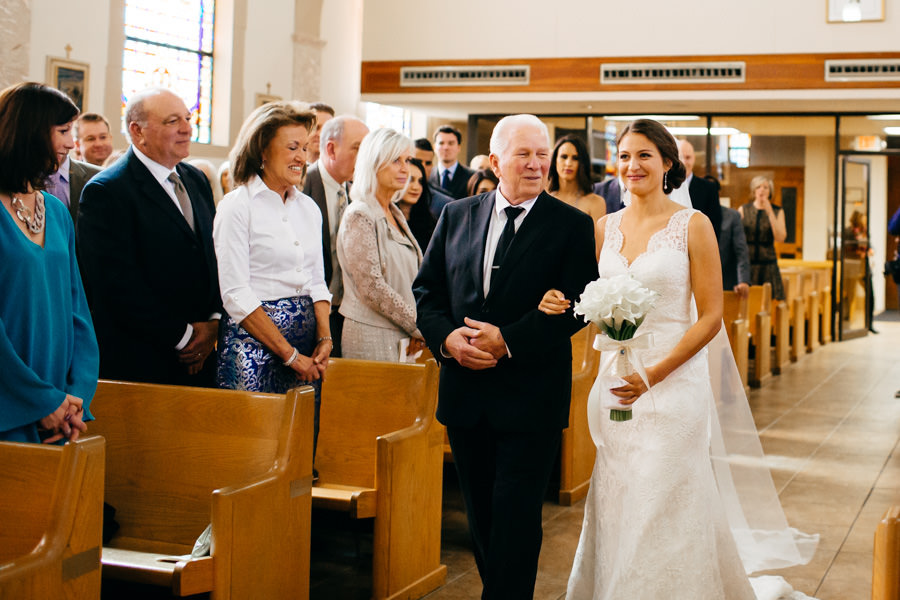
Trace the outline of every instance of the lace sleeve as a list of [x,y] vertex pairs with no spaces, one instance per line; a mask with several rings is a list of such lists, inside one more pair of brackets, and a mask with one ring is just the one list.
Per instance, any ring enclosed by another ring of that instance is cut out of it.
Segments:
[[376,231],[376,224],[368,215],[361,211],[352,211],[345,214],[339,241],[346,259],[341,265],[343,272],[352,280],[360,299],[373,310],[381,314],[407,333],[420,337],[416,324],[416,307],[408,303],[388,284],[383,275],[383,268],[391,269],[392,265],[383,265]]

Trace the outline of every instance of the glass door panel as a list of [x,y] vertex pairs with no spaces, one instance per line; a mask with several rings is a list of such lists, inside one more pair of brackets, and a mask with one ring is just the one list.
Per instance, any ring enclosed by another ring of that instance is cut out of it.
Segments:
[[839,201],[839,210],[841,231],[840,238],[839,274],[840,338],[845,339],[865,335],[870,325],[869,318],[868,303],[872,301],[871,276],[868,264],[869,241],[868,237],[869,189],[870,165],[868,161],[843,155],[841,163],[841,193]]

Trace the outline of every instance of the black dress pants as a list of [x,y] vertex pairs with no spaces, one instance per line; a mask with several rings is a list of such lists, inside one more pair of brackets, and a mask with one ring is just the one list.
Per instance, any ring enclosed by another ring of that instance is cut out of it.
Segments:
[[530,600],[533,595],[542,538],[542,505],[561,439],[561,430],[548,430],[533,432],[517,432],[499,431],[483,420],[474,428],[448,427],[448,435],[465,502],[476,561],[483,584],[482,599]]

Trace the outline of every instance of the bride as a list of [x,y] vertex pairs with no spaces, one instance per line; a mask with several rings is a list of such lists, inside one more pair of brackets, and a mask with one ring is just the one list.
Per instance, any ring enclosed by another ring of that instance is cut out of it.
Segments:
[[[706,216],[671,200],[666,196],[681,185],[686,175],[673,137],[656,121],[641,119],[625,127],[618,139],[619,171],[632,196],[628,208],[600,219],[601,243],[599,273],[602,278],[627,273],[659,296],[637,333],[652,333],[651,347],[636,352],[647,376],[628,375],[614,389],[602,385],[604,365],[591,393],[589,422],[599,448],[586,502],[583,527],[568,585],[567,600],[657,599],[738,600],[761,598],[806,598],[777,578],[762,578],[752,584],[746,572],[809,561],[817,539],[788,530],[777,499],[766,502],[781,518],[764,518],[765,530],[745,512],[760,501],[760,489],[775,498],[771,479],[759,453],[751,485],[745,486],[731,471],[741,471],[752,459],[737,462],[727,434],[723,447],[717,412],[734,413],[734,401],[714,398],[713,389],[728,387],[719,373],[711,379],[707,347],[721,329],[723,296],[716,237]],[[549,314],[562,314],[571,304],[559,291],[549,290],[538,308]],[[601,406],[615,400],[632,410],[632,420],[614,422]],[[751,502],[723,501],[723,497],[749,490],[755,494]],[[746,428],[740,446],[760,449],[751,419],[752,438],[748,444]],[[774,550],[764,545],[774,540],[782,546]],[[806,546],[800,551],[794,543],[798,537]]]

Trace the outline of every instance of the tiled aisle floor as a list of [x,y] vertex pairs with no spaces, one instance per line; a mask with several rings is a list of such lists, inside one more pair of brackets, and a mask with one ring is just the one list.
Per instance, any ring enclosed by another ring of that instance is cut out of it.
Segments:
[[[821,542],[810,565],[778,571],[802,592],[823,600],[862,600],[870,598],[873,536],[878,521],[891,504],[900,504],[900,399],[893,398],[900,385],[900,322],[877,322],[880,335],[824,346],[750,394],[750,400],[765,451],[790,524],[802,530],[821,533]],[[371,553],[370,536],[364,531],[329,530],[314,536],[311,599],[368,599]],[[430,600],[468,600],[480,597],[480,582],[469,547],[465,517],[452,466],[446,470],[441,562],[448,566],[447,584],[426,597]],[[549,500],[544,504],[544,539],[535,599],[562,599],[581,526],[583,502],[567,508]]]
[[[750,402],[789,523],[804,531],[821,533],[819,548],[809,565],[774,572],[787,578],[798,590],[822,600],[860,600],[870,598],[873,538],[874,530],[889,505],[900,504],[900,399],[893,398],[900,385],[900,322],[878,322],[879,335],[825,346],[790,366],[785,373],[769,380],[762,389],[751,391]],[[544,506],[545,532],[535,599],[562,599],[581,525],[583,502],[566,508],[549,501]],[[427,596],[428,600],[467,600],[480,597],[480,584],[474,562],[466,546],[465,518],[449,490],[445,505],[443,560],[448,566],[447,585]]]

